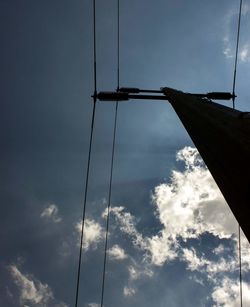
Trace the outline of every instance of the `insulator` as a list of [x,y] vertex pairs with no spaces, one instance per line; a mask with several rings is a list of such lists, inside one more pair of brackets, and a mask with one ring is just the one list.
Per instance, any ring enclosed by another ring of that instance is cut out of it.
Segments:
[[101,92],[97,94],[97,99],[101,100],[102,101],[121,101],[128,100],[128,93],[114,92]]
[[228,92],[209,92],[211,93],[207,93],[206,97],[210,99],[219,100],[229,100],[233,98],[234,97],[235,97],[234,95]]

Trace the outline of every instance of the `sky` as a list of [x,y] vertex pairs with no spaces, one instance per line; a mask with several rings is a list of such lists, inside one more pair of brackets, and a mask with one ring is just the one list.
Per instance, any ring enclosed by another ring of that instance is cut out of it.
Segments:
[[[93,84],[93,20],[92,1],[42,0],[0,0],[1,65],[0,78],[2,86],[0,124],[1,143],[0,272],[0,306],[59,307],[74,306],[78,255],[80,242],[81,217],[91,119]],[[218,306],[239,307],[239,275],[237,223],[209,172],[172,108],[167,102],[153,101],[130,101],[119,104],[116,148],[115,153],[104,307],[124,306],[141,307]],[[159,0],[155,2],[146,0],[120,1],[120,85],[150,89],[166,86],[189,92],[232,91],[233,71],[239,1],[230,0],[210,1]],[[90,307],[100,306],[106,211],[107,205],[115,105],[111,101],[97,104],[84,236],[82,269],[80,285],[79,306]],[[117,51],[117,0],[96,1],[97,59],[97,91],[116,89]],[[249,111],[250,45],[249,33],[250,1],[243,0],[242,20],[236,88],[236,109]],[[242,250],[243,298],[244,306],[250,306],[250,260],[249,245],[242,232]]]

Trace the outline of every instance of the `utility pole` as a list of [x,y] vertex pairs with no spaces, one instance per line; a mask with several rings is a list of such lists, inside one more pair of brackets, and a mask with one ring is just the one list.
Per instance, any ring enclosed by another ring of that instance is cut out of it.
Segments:
[[250,113],[246,112],[242,112],[219,104],[211,100],[228,100],[236,98],[234,94],[222,92],[213,92],[205,94],[196,94],[186,93],[165,87],[158,90],[142,90],[135,88],[122,88],[117,92],[101,92],[97,95],[97,99],[106,101],[119,100],[119,101],[133,99],[167,100],[171,104],[188,133],[203,159],[242,229],[250,242],[250,229],[249,225],[250,209]]

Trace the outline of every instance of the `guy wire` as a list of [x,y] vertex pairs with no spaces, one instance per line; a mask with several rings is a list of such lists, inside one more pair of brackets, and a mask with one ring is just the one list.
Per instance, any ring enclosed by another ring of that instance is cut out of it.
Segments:
[[97,86],[97,79],[96,50],[96,5],[95,0],[93,0],[93,42],[94,40],[93,47],[93,55],[94,61],[93,65],[94,81],[94,85],[93,106],[92,113],[91,128],[89,144],[88,159],[87,164],[86,179],[84,193],[84,198],[82,210],[81,236],[80,237],[79,257],[78,260],[77,279],[76,286],[75,303],[75,307],[79,306],[78,305],[79,292],[80,278],[81,273],[82,253],[83,236],[84,232],[85,216],[86,211],[87,195],[88,192],[89,174],[91,158],[92,149],[93,135],[95,119],[96,104]]

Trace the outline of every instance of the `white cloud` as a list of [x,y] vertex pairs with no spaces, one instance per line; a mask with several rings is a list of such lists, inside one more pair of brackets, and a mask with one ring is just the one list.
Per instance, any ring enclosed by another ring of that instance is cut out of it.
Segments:
[[58,214],[59,211],[57,206],[55,204],[51,204],[47,206],[43,211],[40,216],[43,218],[50,219],[54,222],[57,223],[61,222],[62,220],[62,219]]
[[183,251],[182,260],[187,263],[188,267],[189,270],[194,271],[200,271],[201,269],[202,268],[208,264],[208,261],[205,259],[201,257],[198,257],[195,250],[192,248],[193,249],[184,248]]
[[153,277],[153,271],[147,265],[141,266],[134,262],[132,266],[131,264],[128,268],[129,273],[129,277],[130,281],[134,281],[140,279],[138,278],[146,277],[150,278]]
[[[238,18],[239,10],[238,6],[234,6],[234,7],[229,9],[229,11],[225,14],[224,21],[225,35],[223,39],[223,53],[227,59],[234,58],[235,54],[237,27]],[[240,39],[240,43],[239,48],[240,46],[239,54],[239,60],[243,62],[246,62],[250,60],[249,49],[249,45],[250,41],[244,37],[241,32]],[[248,3],[243,3],[242,8],[242,23],[244,22],[248,22],[249,19],[247,15],[248,15],[250,11],[250,7]],[[232,29],[232,24],[236,25]],[[243,43],[243,48],[240,47]],[[249,26],[248,24],[247,27]]]
[[155,265],[159,266],[163,265],[166,261],[170,261],[174,260],[177,256],[177,242],[173,242],[175,241],[164,231],[161,231],[159,234],[147,239],[148,244],[146,249],[149,253],[150,254],[151,262]]
[[172,172],[171,182],[162,184],[155,188],[153,195],[153,199],[160,221],[164,227],[164,231],[168,231],[168,236],[175,238],[180,237],[183,239],[196,238],[203,233],[208,232],[221,238],[230,238],[232,234],[237,233],[237,226],[235,219],[230,210],[210,173],[202,161],[196,149],[190,147],[186,147],[177,153],[177,160],[185,162],[185,169],[183,172],[177,171]]
[[114,245],[113,247],[108,250],[109,258],[112,260],[123,260],[127,258],[128,257],[125,252],[123,248],[122,248],[118,245]]
[[[220,283],[220,285],[216,286],[212,294],[212,297],[215,303],[214,307],[238,307],[240,304],[240,295],[239,282],[237,281],[232,280],[228,278],[224,278]],[[245,306],[249,306],[250,304],[250,285],[243,282],[242,286],[243,300],[243,305]]]
[[[143,236],[137,230],[135,224],[136,226],[136,221],[134,216],[133,216],[128,212],[126,212],[124,207],[120,206],[121,207],[112,207],[110,211],[114,216],[116,221],[118,224],[120,228],[120,230],[130,236],[135,247],[139,248],[140,249],[145,249],[147,248],[147,244],[144,240]],[[106,210],[103,214],[104,217],[106,213]]]
[[200,278],[199,278],[195,275],[189,276],[189,279],[192,280],[202,286],[204,286],[204,281]]
[[242,6],[242,14],[243,16],[248,14],[250,11],[250,5],[247,3],[243,3]]
[[216,247],[213,251],[213,253],[217,255],[222,254],[225,250],[225,248],[223,244],[220,244],[220,245]]
[[[157,265],[161,265],[167,260],[173,260],[176,256],[175,252],[173,248],[175,244],[169,237],[165,237],[164,234],[159,234],[155,236],[151,237],[144,237],[136,228],[136,221],[135,217],[128,212],[126,212],[124,207],[120,206],[121,207],[113,207],[110,212],[114,215],[116,222],[119,226],[120,230],[129,236],[134,247],[145,252],[144,260],[149,257],[152,258],[152,262]],[[103,214],[104,217],[106,213],[106,210]],[[166,244],[168,240],[170,244]]]
[[19,300],[21,305],[26,306],[26,304],[39,307],[52,306],[63,307],[67,307],[66,303],[61,302],[57,303],[54,299],[53,293],[49,286],[40,282],[40,281],[33,277],[32,276],[23,274],[17,267],[16,265],[10,265],[9,268],[12,277],[20,292],[20,296]]
[[226,259],[221,256],[219,260],[213,260],[213,261],[208,259],[203,255],[199,256],[194,248],[189,249],[185,247],[182,251],[181,260],[187,264],[187,269],[191,271],[196,271],[200,273],[204,273],[204,276],[206,276],[206,279],[211,279],[209,280],[214,282],[218,279],[215,278],[221,273],[231,272],[232,273],[238,270],[238,263],[234,256],[233,251],[232,252],[232,257],[228,257],[228,259]]
[[[236,302],[236,296],[231,296],[230,287],[234,290],[234,286],[238,283],[233,279],[239,268],[237,235],[238,237],[238,225],[235,219],[207,168],[195,148],[185,147],[177,153],[177,160],[184,163],[184,171],[173,171],[169,182],[161,184],[154,189],[152,197],[156,215],[163,228],[153,236],[144,236],[136,228],[136,218],[126,211],[124,207],[113,207],[111,211],[121,231],[130,237],[134,247],[144,252],[141,263],[134,263],[128,266],[129,278],[129,285],[124,288],[124,296],[128,297],[135,294],[131,289],[135,290],[134,283],[139,279],[153,276],[153,265],[161,266],[173,260],[183,261],[193,277],[199,272],[198,282],[203,285],[206,280],[212,287],[212,298],[217,306],[226,306],[235,307],[234,303],[227,305],[227,299]],[[193,247],[189,246],[189,242],[200,242],[201,237],[208,233],[216,238],[217,246],[210,250],[210,254],[202,253],[197,245]],[[249,272],[250,268],[250,250],[248,241],[242,233],[241,240],[242,244],[242,271]],[[250,284],[244,283],[245,299],[247,303]],[[186,247],[182,246],[182,241],[186,242]]]
[[[242,271],[245,272],[249,272],[250,270],[250,245],[247,239],[242,231],[241,232],[241,253],[242,267]],[[235,247],[234,245],[235,250],[234,252],[238,257],[238,241],[235,241]]]
[[237,225],[236,221],[211,175],[200,157],[198,151],[194,148],[186,147],[177,153],[177,160],[185,163],[185,169],[183,172],[179,171],[172,171],[171,182],[161,184],[155,188],[152,197],[157,216],[163,228],[159,233],[151,237],[144,237],[136,228],[136,218],[126,211],[124,207],[114,207],[110,210],[119,226],[121,231],[129,235],[135,247],[146,252],[145,257],[149,257],[154,265],[162,265],[167,261],[171,261],[178,257],[180,253],[178,239],[186,240],[197,238],[203,234],[208,232],[220,238],[230,238],[237,233]]
[[91,307],[99,307],[100,305],[96,303],[90,303],[86,306]]
[[39,281],[35,281],[29,276],[22,274],[19,270],[15,265],[11,265],[9,268],[12,276],[14,279],[15,284],[19,287],[20,291],[20,300],[23,305],[23,303],[27,303],[29,302],[35,304],[46,304],[49,300],[53,298],[53,294],[51,290],[47,284],[43,284]]
[[249,44],[246,44],[240,49],[239,54],[239,59],[243,62],[245,62],[250,61],[249,46]]
[[125,297],[130,297],[134,295],[135,295],[136,291],[136,289],[134,288],[125,286],[123,290],[123,293]]
[[225,39],[224,41],[226,46],[224,47],[223,54],[224,54],[226,58],[232,58],[234,57],[233,53],[231,49],[232,48],[228,46],[228,43]]
[[144,261],[140,262],[135,261],[132,257],[131,259],[131,263],[133,263],[128,266],[128,275],[129,273],[128,284],[123,288],[123,293],[125,297],[129,297],[133,296],[137,292],[136,288],[136,284],[141,280],[145,280],[153,277],[154,273],[150,264]]
[[[83,242],[82,247],[85,250],[89,250],[87,249],[91,248],[95,249],[100,241],[100,240],[104,238],[104,233],[102,229],[101,225],[93,220],[89,219],[85,219],[84,228]],[[79,235],[81,234],[82,222],[78,222],[75,227]]]
[[[226,306],[231,307],[238,306],[238,301],[239,283],[227,278],[222,279],[223,274],[238,272],[239,265],[238,256],[237,232],[238,226],[235,219],[208,170],[202,161],[196,149],[188,147],[186,147],[177,153],[177,160],[185,162],[185,170],[181,172],[177,171],[172,172],[171,182],[162,184],[155,189],[153,197],[159,219],[164,227],[155,244],[160,251],[162,246],[169,246],[170,251],[177,252],[179,259],[187,264],[187,269],[194,272],[203,273],[204,279],[209,280],[214,287],[212,297],[217,306]],[[178,245],[178,238],[184,240],[193,239],[197,239],[207,232],[220,239],[232,239],[235,247],[223,254],[226,250],[222,242],[217,247],[213,252],[221,257],[217,260],[210,260],[203,254],[198,254],[198,248],[183,248]],[[249,243],[242,233],[242,267],[245,272],[249,272],[250,266],[250,262]],[[245,301],[249,303],[249,294],[250,284],[244,283],[243,287],[245,292],[244,297]],[[162,253],[158,261],[152,258],[154,264],[162,264],[170,259],[168,256],[162,257]],[[171,240],[177,243],[170,247]],[[227,254],[231,251],[231,257]],[[155,247],[152,251],[153,256]]]
[[129,271],[130,279],[133,280],[135,280],[139,278],[140,274],[141,273],[137,270],[136,269],[135,267],[131,265],[131,267],[130,265],[128,269]]
[[227,59],[233,58],[235,55],[235,48],[233,44],[232,43],[232,35],[235,35],[235,33],[232,34],[230,28],[232,19],[235,19],[237,15],[237,13],[235,9],[231,9],[225,14],[224,18],[223,23],[224,21],[224,34],[225,32],[223,39],[223,53]]

